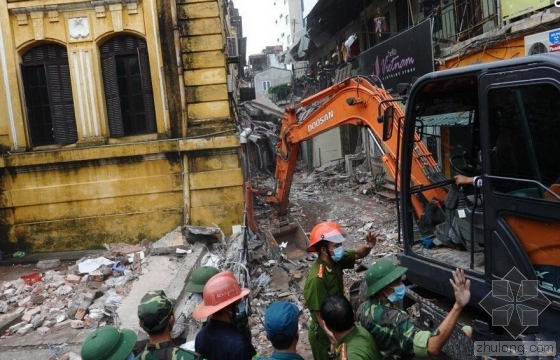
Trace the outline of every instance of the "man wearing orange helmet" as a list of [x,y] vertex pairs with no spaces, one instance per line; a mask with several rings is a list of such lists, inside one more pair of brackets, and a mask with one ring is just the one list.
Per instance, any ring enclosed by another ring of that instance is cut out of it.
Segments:
[[336,345],[337,341],[321,317],[320,310],[323,299],[329,295],[344,295],[343,270],[353,268],[355,260],[363,258],[370,253],[377,240],[377,236],[368,232],[366,236],[366,243],[355,250],[345,250],[342,245],[345,238],[339,224],[332,222],[322,222],[314,227],[310,236],[310,245],[306,251],[318,253],[318,258],[309,271],[304,290],[304,297],[311,314],[312,320],[309,328],[308,335],[314,359],[319,360],[328,359],[330,350]]
[[203,288],[203,302],[198,305],[193,312],[193,319],[198,320],[208,317],[210,322],[197,335],[195,341],[195,349],[205,360],[250,360],[257,354],[250,341],[241,334],[232,322],[237,312],[237,306],[240,302],[250,291],[249,289],[241,288],[233,273],[229,271],[223,271],[210,278]]

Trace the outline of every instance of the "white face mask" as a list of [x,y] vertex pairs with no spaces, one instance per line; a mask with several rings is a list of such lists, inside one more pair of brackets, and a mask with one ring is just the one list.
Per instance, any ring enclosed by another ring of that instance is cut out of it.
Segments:
[[198,304],[202,303],[203,299],[202,295],[197,293],[193,293],[191,297],[191,300],[198,305]]

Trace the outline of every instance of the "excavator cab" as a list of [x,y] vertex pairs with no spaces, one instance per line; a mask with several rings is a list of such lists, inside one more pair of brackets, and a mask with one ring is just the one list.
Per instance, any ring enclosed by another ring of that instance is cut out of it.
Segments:
[[[530,340],[533,333],[550,334],[557,339],[560,335],[557,325],[560,318],[560,234],[560,160],[560,57],[551,54],[432,73],[420,78],[413,86],[408,97],[402,129],[400,168],[400,207],[404,252],[400,257],[403,265],[409,268],[407,275],[411,282],[445,298],[453,298],[452,288],[446,285],[452,271],[456,266],[465,269],[472,283],[471,302],[480,326],[476,331],[490,339],[509,339],[518,332]],[[524,324],[523,316],[512,316],[504,327],[492,325],[493,313],[487,309],[508,305],[492,295],[493,285],[501,281],[518,293],[523,291],[522,283],[526,281],[534,286],[532,298],[525,303],[539,321]],[[424,160],[416,154],[419,137],[438,166],[430,171],[429,181],[419,182],[414,169],[416,163]],[[471,185],[457,186],[453,180],[458,174],[474,178]],[[443,190],[435,197],[434,190]]]

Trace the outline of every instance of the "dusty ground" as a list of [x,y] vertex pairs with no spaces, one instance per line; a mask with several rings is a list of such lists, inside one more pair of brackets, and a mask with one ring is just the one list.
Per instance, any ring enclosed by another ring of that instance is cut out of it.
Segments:
[[[378,234],[378,243],[370,255],[362,261],[366,264],[370,264],[374,259],[396,253],[399,249],[397,241],[397,217],[395,201],[372,193],[363,194],[363,186],[356,183],[352,177],[344,174],[344,170],[339,168],[324,174],[315,172],[310,175],[300,169],[295,175],[290,196],[289,221],[297,221],[308,234],[316,224],[322,221],[336,221],[342,226],[347,236],[344,246],[349,249],[356,248],[364,242],[366,231],[371,231]],[[304,311],[300,318],[300,339],[298,345],[298,352],[306,359],[312,359],[307,332],[307,326],[309,321],[308,312]],[[256,206],[256,214],[260,228],[273,226],[268,217],[269,208],[261,203],[261,206]],[[254,186],[260,190],[264,203],[267,190],[273,189],[273,182],[271,178],[259,177]],[[268,355],[272,349],[264,336],[256,336],[253,343],[261,355]],[[352,270],[345,273],[345,286],[348,292],[351,286],[361,281],[363,274]],[[298,283],[303,287],[307,273],[307,267]],[[299,292],[293,295],[303,303],[303,295]]]

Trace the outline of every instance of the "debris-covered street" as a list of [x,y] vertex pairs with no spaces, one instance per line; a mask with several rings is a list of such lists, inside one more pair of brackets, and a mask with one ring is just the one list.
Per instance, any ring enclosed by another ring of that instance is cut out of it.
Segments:
[[[238,263],[242,245],[242,231],[226,239],[218,228],[186,227],[172,231],[155,243],[144,242],[140,244],[108,244],[106,249],[72,262],[49,258],[36,263],[2,268],[0,303],[1,338],[0,349],[7,359],[23,359],[32,354],[34,358],[54,357],[75,359],[78,355],[81,343],[92,330],[105,325],[118,325],[141,332],[136,315],[136,308],[142,295],[148,290],[162,287],[168,295],[178,298],[176,312],[177,320],[174,332],[179,343],[190,342],[201,325],[189,317],[194,305],[183,287],[192,269],[200,265],[211,265],[223,269],[231,269],[244,281],[245,272]],[[364,185],[355,181],[355,176],[346,174],[343,165],[334,163],[310,174],[301,168],[296,174],[291,192],[290,221],[299,223],[304,232],[308,233],[317,222],[328,220],[339,222],[347,235],[347,247],[352,248],[361,243],[368,231],[379,233],[378,243],[373,252],[364,261],[368,263],[375,259],[398,252],[395,205],[393,200],[370,191],[364,191]],[[264,312],[271,302],[281,299],[293,302],[302,310],[300,317],[300,341],[297,349],[306,359],[311,357],[306,326],[309,322],[309,311],[305,308],[302,293],[308,269],[317,256],[305,252],[301,245],[289,243],[271,244],[265,233],[275,232],[278,227],[270,219],[270,207],[265,200],[266,192],[273,187],[273,179],[263,174],[256,174],[253,180],[256,191],[255,217],[259,227],[259,233],[250,238],[248,264],[250,323],[254,346],[259,354],[268,355],[272,350],[266,337],[263,324]],[[357,290],[362,274],[352,271],[346,271],[345,287],[349,297],[357,296]]]

